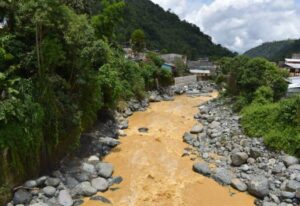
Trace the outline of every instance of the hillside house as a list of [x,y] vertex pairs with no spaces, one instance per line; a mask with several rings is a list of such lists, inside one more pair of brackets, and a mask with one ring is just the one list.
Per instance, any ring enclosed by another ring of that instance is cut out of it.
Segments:
[[182,61],[186,66],[187,62],[187,56],[184,55],[171,53],[172,54],[163,54],[159,56],[166,62],[164,63],[171,64],[175,64],[177,60],[178,59],[182,60]]
[[188,67],[189,72],[198,76],[199,77],[206,77],[214,75],[216,71],[217,67],[213,62],[209,61],[209,59],[208,58],[204,58],[196,61],[188,61],[187,65]]
[[285,65],[288,69],[292,77],[293,76],[300,76],[300,54],[293,54],[292,58],[286,58],[285,61]]

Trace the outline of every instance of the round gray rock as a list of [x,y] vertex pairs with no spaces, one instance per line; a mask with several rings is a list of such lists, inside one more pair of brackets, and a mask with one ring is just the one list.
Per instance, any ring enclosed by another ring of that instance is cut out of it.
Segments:
[[269,183],[268,179],[262,176],[256,176],[252,177],[248,185],[248,192],[253,195],[259,198],[262,198],[268,195],[269,193]]
[[94,165],[87,163],[82,163],[81,168],[82,171],[87,173],[90,174],[95,174],[96,173],[96,169],[95,169]]
[[32,199],[32,197],[31,193],[24,189],[20,189],[18,190],[14,193],[13,202],[16,205],[21,204],[25,204],[23,205],[29,204]]
[[51,186],[47,186],[42,189],[42,190],[47,197],[53,197],[55,195],[56,191],[57,190],[53,187]]
[[72,190],[72,194],[75,195],[91,196],[97,193],[97,189],[96,189],[92,187],[90,182],[83,182],[78,185]]
[[283,161],[286,166],[288,167],[292,165],[298,164],[299,162],[298,158],[297,158],[293,156],[285,156],[284,158],[283,156]]
[[58,199],[58,203],[63,206],[71,206],[73,205],[73,201],[70,194],[67,190],[63,190],[59,192]]
[[103,178],[99,177],[99,178],[92,179],[91,183],[92,187],[93,187],[99,191],[101,191],[102,192],[107,190],[109,186],[109,184],[107,180]]
[[185,142],[187,142],[188,143],[194,140],[194,136],[193,135],[189,133],[185,133],[183,136],[184,143]]
[[194,171],[203,175],[208,176],[211,174],[211,171],[207,163],[203,163],[197,162],[199,163],[195,163],[193,166],[193,169]]
[[197,134],[202,132],[204,128],[201,124],[198,124],[194,125],[190,132],[193,134]]
[[245,192],[247,190],[247,186],[244,182],[239,179],[235,178],[236,179],[232,179],[231,186],[236,189],[242,192]]
[[291,180],[287,182],[286,186],[286,190],[292,192],[294,192],[298,189],[300,189],[300,182],[299,182],[295,180]]
[[37,187],[37,182],[34,180],[28,180],[30,181],[26,181],[24,184],[24,187],[28,188],[32,188]]
[[231,157],[232,165],[235,166],[240,166],[245,163],[247,162],[248,156],[246,153],[242,152],[238,152],[231,155]]
[[230,185],[234,176],[232,172],[229,170],[222,168],[218,168],[217,170],[216,168],[216,172],[213,176],[214,179],[221,184]]
[[113,172],[114,169],[112,164],[108,163],[106,163],[100,162],[102,163],[98,163],[96,166],[96,169],[99,176],[106,178],[108,178],[112,176]]
[[57,187],[60,183],[61,182],[60,179],[56,178],[54,178],[48,177],[46,181],[45,182],[46,185],[49,186]]

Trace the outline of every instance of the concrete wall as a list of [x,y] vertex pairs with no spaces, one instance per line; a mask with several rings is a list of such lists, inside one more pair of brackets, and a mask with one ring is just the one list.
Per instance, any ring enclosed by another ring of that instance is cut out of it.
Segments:
[[191,76],[177,77],[175,79],[175,85],[186,85],[191,84],[197,82],[197,75],[189,75]]

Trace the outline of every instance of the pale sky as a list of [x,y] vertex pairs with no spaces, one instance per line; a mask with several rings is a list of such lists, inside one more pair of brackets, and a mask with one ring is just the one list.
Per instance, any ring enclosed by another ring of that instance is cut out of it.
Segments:
[[201,31],[211,36],[215,43],[219,43],[230,49],[241,53],[264,42],[271,41],[289,39],[300,39],[300,0],[151,0],[155,3],[158,4],[167,10],[169,9],[183,19],[195,24],[200,27]]

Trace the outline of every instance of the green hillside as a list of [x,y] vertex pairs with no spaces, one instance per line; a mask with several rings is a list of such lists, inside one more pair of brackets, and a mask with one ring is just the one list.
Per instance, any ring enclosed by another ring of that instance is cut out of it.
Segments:
[[281,61],[285,59],[283,58],[290,57],[293,53],[297,53],[300,52],[300,39],[298,40],[289,40],[279,41],[269,42],[265,43],[246,52],[245,53],[246,56],[253,57],[263,57],[269,60],[274,61]]
[[149,0],[126,0],[126,5],[124,19],[123,23],[120,28],[118,34],[118,40],[122,43],[127,43],[130,38],[131,33],[136,29],[141,29],[145,31],[148,40],[147,44],[147,48],[160,50],[165,49],[169,52],[180,53],[188,55],[191,58],[196,58],[206,56],[232,56],[233,53],[220,45],[216,45],[212,42],[211,37],[201,32],[197,26],[180,20],[178,16],[168,11],[164,11],[161,7],[153,3]]

